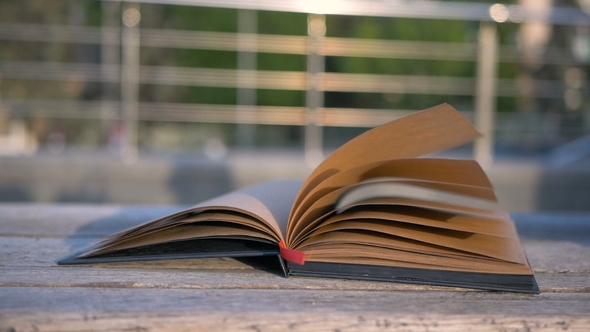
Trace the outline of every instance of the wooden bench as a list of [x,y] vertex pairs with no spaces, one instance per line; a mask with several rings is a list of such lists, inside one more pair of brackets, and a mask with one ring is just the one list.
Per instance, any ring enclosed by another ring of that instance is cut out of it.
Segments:
[[590,331],[590,213],[513,214],[542,293],[538,295],[530,295],[390,283],[295,277],[286,279],[273,270],[260,268],[255,261],[224,259],[209,259],[78,266],[56,266],[55,261],[103,236],[179,209],[181,207],[9,204],[0,204],[0,331],[89,330],[115,330],[136,331],[182,329],[187,330],[209,330],[213,329],[303,331],[323,329],[330,330],[431,330],[454,331],[471,329],[518,330],[547,330]]

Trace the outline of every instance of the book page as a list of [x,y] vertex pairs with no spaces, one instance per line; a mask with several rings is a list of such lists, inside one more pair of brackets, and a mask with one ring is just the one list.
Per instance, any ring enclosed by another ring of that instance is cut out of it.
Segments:
[[[332,191],[315,201],[302,215],[287,239],[289,245],[293,245],[303,234],[317,226],[330,214],[334,213],[337,209],[337,203],[346,193],[358,187],[366,185],[362,183],[357,183]],[[472,187],[452,183],[414,180],[386,178],[378,178],[372,180],[374,184],[382,183],[385,184],[390,182],[397,186],[404,185],[418,185],[424,188],[430,188],[430,191],[440,191],[451,190],[451,192],[460,192],[469,196],[476,196],[482,192],[486,193],[490,193],[492,189],[472,186]],[[396,197],[405,198],[403,191]]]
[[[318,244],[306,252],[306,262],[325,262],[400,267],[406,267],[426,269],[490,273],[532,275],[531,269],[526,265],[482,258],[476,256],[458,257],[451,255],[441,255],[432,247],[423,250],[418,244],[419,250],[405,249],[414,247],[411,243],[403,239],[387,238],[383,240],[391,247],[381,247],[374,245],[381,242],[373,236],[367,236],[363,234],[357,234],[340,232],[332,234],[325,234],[330,238],[326,245]],[[352,236],[358,237],[361,241],[353,244],[347,241]]]
[[215,209],[226,209],[251,214],[267,224],[273,228],[279,237],[283,240],[286,233],[289,213],[297,193],[301,187],[303,181],[295,180],[278,180],[264,183],[242,189],[214,199],[203,202],[191,208],[191,210],[200,211]]
[[86,252],[78,257],[80,258],[93,256],[120,250],[144,246],[184,240],[205,238],[224,237],[238,237],[242,238],[247,237],[265,240],[269,242],[276,242],[275,238],[271,236],[266,232],[252,228],[239,225],[220,222],[215,223],[209,222],[205,222],[199,225],[183,225],[161,230],[129,239],[118,241],[108,246],[105,246],[98,249]]
[[[466,232],[513,238],[516,236],[510,226],[511,220],[498,219],[476,216],[459,214],[441,211],[404,206],[397,206],[393,208],[389,206],[373,206],[369,209],[362,206],[329,217],[318,226],[314,230],[309,236],[323,232],[326,226],[344,221],[365,220],[373,220],[389,222],[393,224],[400,223],[405,223]],[[370,224],[370,230],[380,230],[375,226]]]
[[209,236],[212,230],[211,223],[219,225],[221,227],[215,228],[217,236],[234,236],[240,232],[244,236],[253,236],[258,233],[260,238],[271,238],[274,243],[281,241],[267,225],[248,215],[234,212],[214,210],[208,211],[195,214],[186,214],[185,217],[170,219],[166,222],[162,222],[158,227],[152,226],[148,228],[143,228],[142,232],[135,232],[118,238],[107,243],[103,242],[96,249],[88,250],[84,256],[95,255],[116,250],[131,248],[137,246],[143,246],[151,244]]
[[[183,226],[193,222],[196,226],[199,222],[228,222],[215,229],[219,232],[218,236],[234,236],[238,230],[243,233],[244,226],[250,227],[246,235],[251,236],[255,234],[268,234],[259,236],[264,239],[273,238],[277,243],[284,240],[284,235],[286,231],[289,213],[295,197],[301,186],[302,181],[294,180],[272,181],[249,187],[203,202],[181,212],[143,224],[110,236],[102,240],[89,250],[87,254],[94,254],[115,248],[123,243],[158,243],[161,235],[161,241],[171,241],[174,234],[180,236],[178,230],[182,229],[187,230]],[[211,236],[212,227],[208,227],[206,236]],[[198,225],[193,234],[199,233]],[[212,212],[220,211],[216,214]]]
[[[316,236],[311,237],[298,246],[298,250],[311,252],[314,245],[324,243],[337,234],[363,234],[362,230],[368,231],[367,236],[371,234],[382,234],[381,238],[375,235],[373,245],[387,246],[388,237],[399,237],[447,248],[486,257],[493,258],[513,263],[526,264],[526,257],[518,239],[493,236],[482,234],[463,232],[422,226],[405,223],[394,223],[386,221],[360,220],[354,221],[343,221],[339,223],[326,226],[323,233],[319,232]],[[349,244],[361,243],[361,239],[350,235],[346,240]],[[351,232],[342,232],[348,230]]]
[[495,198],[492,186],[487,176],[478,163],[472,160],[430,159],[400,159],[388,160],[364,164],[338,173],[326,179],[310,191],[301,201],[299,205],[291,215],[292,221],[289,231],[296,229],[301,215],[317,200],[334,190],[372,179],[377,178],[392,177],[440,182],[454,183],[487,188],[490,196]]
[[[413,158],[441,151],[467,143],[480,136],[474,126],[449,104],[442,104],[421,112],[418,112],[372,129],[346,143],[325,159],[312,173],[302,187],[294,203],[294,211],[308,193],[327,178],[339,172],[365,164],[383,160]],[[291,214],[290,220],[295,219]]]
[[[414,258],[404,258],[410,253],[417,254],[423,256],[423,262],[432,264],[436,262],[441,265],[443,256],[449,259],[444,265],[451,266],[468,262],[470,266],[475,262],[480,262],[487,265],[496,262],[493,266],[494,270],[501,266],[521,271],[524,269],[530,271],[522,248],[519,242],[504,238],[495,239],[491,242],[483,236],[468,241],[479,242],[474,245],[464,245],[460,239],[435,232],[431,238],[417,233],[421,231],[413,227],[390,229],[394,234],[387,232],[371,232],[356,229],[353,222],[348,229],[335,230],[318,235],[312,239],[308,240],[298,249],[305,253],[306,261],[333,261],[333,259],[347,259],[351,257],[356,257],[356,263],[365,264],[360,262],[364,259],[369,260],[375,258],[398,260],[406,259],[413,263],[421,263]],[[350,251],[346,248],[356,247],[358,249]],[[495,247],[494,242],[506,247],[499,246]]]
[[335,207],[337,211],[341,211],[347,206],[371,199],[390,197],[400,197],[426,200],[440,203],[469,206],[473,208],[490,210],[497,209],[497,204],[493,190],[480,187],[441,182],[410,180],[395,178],[380,178],[373,180],[359,183],[359,185],[349,186],[350,190],[341,195]]
[[380,197],[363,200],[349,205],[340,206],[338,203],[337,209],[334,213],[339,214],[356,207],[362,206],[368,209],[372,209],[372,206],[380,207],[381,206],[388,206],[393,208],[394,206],[405,207],[415,207],[430,210],[453,213],[460,215],[464,215],[495,219],[510,220],[510,214],[504,211],[493,209],[481,209],[473,207],[419,199],[403,197]]

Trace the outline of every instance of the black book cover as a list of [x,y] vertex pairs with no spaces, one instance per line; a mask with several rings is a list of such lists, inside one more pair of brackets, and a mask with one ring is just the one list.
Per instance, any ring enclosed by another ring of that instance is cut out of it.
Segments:
[[484,273],[424,269],[370,265],[312,262],[307,262],[303,265],[288,263],[289,274],[296,276],[327,277],[332,278],[399,282],[406,283],[479,289],[488,290],[506,291],[538,294],[540,291],[533,275],[519,275]]

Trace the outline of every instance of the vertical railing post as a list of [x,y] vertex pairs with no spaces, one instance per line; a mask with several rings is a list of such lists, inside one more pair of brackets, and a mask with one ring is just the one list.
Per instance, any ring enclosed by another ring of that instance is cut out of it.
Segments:
[[497,76],[498,50],[498,43],[495,23],[482,22],[480,26],[479,37],[479,47],[477,69],[477,85],[476,89],[475,122],[476,126],[483,136],[476,141],[474,147],[474,157],[484,169],[488,168],[492,165],[494,156],[493,153],[495,120],[496,102]]
[[140,39],[139,24],[141,17],[139,9],[139,4],[133,3],[124,4],[122,18],[123,23],[122,32],[122,64],[121,91],[122,113],[124,129],[121,155],[124,162],[131,163],[135,162],[138,157],[137,127],[139,88],[139,53]]
[[101,124],[102,134],[106,136],[110,136],[112,129],[112,121],[118,117],[118,111],[113,110],[109,105],[118,98],[118,93],[115,85],[111,82],[109,69],[114,65],[120,64],[120,43],[111,39],[114,36],[110,33],[115,29],[120,28],[121,7],[119,2],[102,1],[101,5],[103,14],[102,12],[101,54],[101,73],[102,77],[101,106]]
[[253,10],[242,10],[238,10],[238,51],[237,66],[238,70],[237,85],[237,121],[238,125],[237,130],[237,142],[240,147],[253,147],[255,138],[255,126],[252,119],[255,115],[254,108],[257,102],[257,90],[252,86],[256,86],[256,76],[255,74],[257,66],[257,12]]
[[305,146],[305,158],[307,163],[311,166],[317,165],[323,158],[323,134],[321,109],[324,101],[323,90],[323,76],[325,68],[325,59],[322,51],[323,41],[326,31],[325,15],[313,14],[308,14],[308,43],[306,109]]

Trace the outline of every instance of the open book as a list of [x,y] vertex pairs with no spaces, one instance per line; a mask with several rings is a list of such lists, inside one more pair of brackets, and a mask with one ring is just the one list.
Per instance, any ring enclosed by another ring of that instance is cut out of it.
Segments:
[[481,167],[475,161],[416,157],[445,150],[474,140],[480,133],[451,105],[443,104],[396,120],[368,131],[345,144],[324,160],[304,182],[292,180],[272,181],[226,194],[173,214],[107,237],[86,250],[61,260],[58,264],[70,264],[203,257],[239,257],[276,255],[285,274],[294,275],[390,281],[534,293],[539,291],[515,227],[508,214],[495,208],[496,198],[491,184]]

